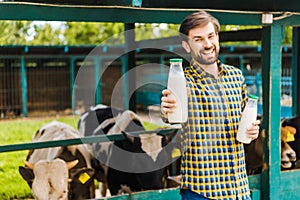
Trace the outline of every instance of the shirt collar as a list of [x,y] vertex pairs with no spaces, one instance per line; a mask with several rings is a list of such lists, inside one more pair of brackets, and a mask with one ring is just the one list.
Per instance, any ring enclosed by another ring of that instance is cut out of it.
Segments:
[[[197,62],[193,59],[191,62],[191,68],[193,69],[199,74],[200,78],[209,77],[213,76],[204,71],[202,67],[200,66],[198,62]],[[219,60],[217,60],[217,63],[219,71],[218,76],[221,77],[221,76],[226,74],[226,72],[225,65]]]

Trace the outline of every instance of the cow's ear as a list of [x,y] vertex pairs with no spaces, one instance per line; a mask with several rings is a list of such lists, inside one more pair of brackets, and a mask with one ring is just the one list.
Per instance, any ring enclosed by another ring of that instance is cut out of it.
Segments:
[[294,136],[296,132],[296,129],[294,127],[290,126],[284,126],[286,127],[282,127],[281,130],[281,134],[282,140],[287,141],[285,142],[290,142],[295,141],[295,137]]
[[135,137],[129,134],[125,131],[122,131],[123,136],[124,134],[125,139],[132,143],[134,143]]
[[295,127],[289,126],[284,127],[288,130],[286,131],[288,131],[293,135],[295,135],[297,131]]
[[20,174],[23,178],[29,185],[31,187],[33,179],[34,179],[34,175],[33,170],[30,169],[26,167],[20,166],[19,167],[19,172]]

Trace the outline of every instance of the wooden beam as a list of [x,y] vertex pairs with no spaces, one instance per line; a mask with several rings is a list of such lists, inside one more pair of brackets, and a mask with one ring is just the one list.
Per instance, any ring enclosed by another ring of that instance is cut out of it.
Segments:
[[[45,4],[12,2],[0,2],[0,20],[31,20],[54,21],[74,21],[107,22],[116,22],[133,23],[137,22],[152,23],[171,23],[178,24],[189,14],[199,9],[181,9],[159,8],[131,7],[133,6],[93,6],[71,5]],[[238,12],[232,13],[226,12],[208,11],[220,20],[221,24],[259,25],[261,25],[261,15],[258,13],[250,13]]]
[[262,38],[262,29],[249,29],[247,30],[230,31],[226,31],[220,32],[220,42],[238,41],[260,41]]

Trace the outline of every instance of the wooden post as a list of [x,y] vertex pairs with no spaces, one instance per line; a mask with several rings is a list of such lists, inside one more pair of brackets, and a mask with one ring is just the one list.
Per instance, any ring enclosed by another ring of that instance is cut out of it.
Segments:
[[263,27],[262,48],[262,67],[263,99],[263,122],[262,126],[265,133],[265,137],[263,142],[264,152],[264,162],[267,166],[267,169],[262,172],[261,184],[262,188],[262,199],[266,200],[269,199],[275,200],[276,199],[280,199],[280,115],[281,117],[280,111],[281,79],[281,44],[283,27],[279,25],[272,25]]
[[24,56],[21,56],[20,63],[21,73],[21,77],[22,93],[22,113],[24,117],[27,117],[28,116],[27,109],[27,82],[26,71],[25,60]]
[[300,75],[300,70],[297,69],[300,67],[300,52],[299,48],[300,48],[299,44],[300,40],[300,28],[298,27],[293,27],[293,32],[292,51],[292,100],[293,98],[292,105],[292,114],[295,115],[300,115],[300,92],[298,92],[298,91],[300,87],[300,83],[299,79]]
[[75,58],[71,56],[70,59],[70,81],[71,101],[72,109],[72,113],[75,114],[76,109],[75,94],[74,95],[75,91],[74,85],[75,83]]

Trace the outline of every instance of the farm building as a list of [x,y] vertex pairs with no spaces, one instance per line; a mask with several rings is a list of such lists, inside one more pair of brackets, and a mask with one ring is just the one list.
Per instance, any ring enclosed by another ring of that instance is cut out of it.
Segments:
[[[221,24],[254,25],[262,26],[261,33],[262,46],[261,47],[261,79],[263,92],[262,105],[262,110],[265,114],[262,126],[265,131],[266,135],[263,143],[265,152],[264,161],[268,168],[260,175],[249,177],[250,186],[252,190],[252,199],[297,199],[300,185],[297,180],[300,174],[298,170],[285,172],[281,172],[279,162],[280,154],[279,127],[281,114],[280,104],[280,100],[282,93],[282,67],[284,64],[282,57],[284,50],[281,42],[283,30],[285,26],[293,26],[293,36],[291,68],[292,94],[292,115],[299,115],[300,102],[299,99],[299,45],[300,31],[298,27],[300,23],[299,12],[300,5],[298,1],[294,0],[287,3],[284,1],[275,1],[267,0],[261,1],[255,0],[247,3],[233,0],[215,1],[125,1],[114,0],[116,1],[106,1],[87,3],[83,6],[80,2],[75,2],[69,6],[65,6],[66,2],[62,2],[56,5],[7,2],[1,2],[0,7],[0,19],[7,20],[39,20],[84,21],[123,22],[126,30],[134,29],[134,22],[157,23],[180,23],[183,18],[188,14],[200,8],[208,11],[219,19]],[[136,48],[132,46],[134,39],[134,34],[129,34],[125,36],[126,40],[125,49],[126,54],[122,63],[124,67],[122,73],[130,71],[135,64],[137,55],[132,50]],[[25,86],[21,92],[22,96],[22,106],[18,106],[26,116],[29,112],[29,97],[27,95],[29,87]],[[86,90],[81,92],[79,96],[87,98],[88,105],[94,102],[101,102],[102,96],[91,97],[90,95],[85,95]],[[20,69],[22,78],[21,87],[30,82],[23,80],[26,66],[25,61],[21,59]],[[123,86],[126,91],[131,91],[137,87],[127,84],[126,79]],[[125,108],[136,109],[135,97]],[[71,93],[72,110],[76,109],[76,103],[73,98],[74,93]],[[94,85],[93,91],[98,91],[98,85]],[[126,96],[124,98],[128,100],[130,96]],[[248,38],[253,34],[247,34]],[[69,82],[73,83],[71,77]],[[241,41],[238,37],[236,40]],[[137,78],[133,76],[129,78]],[[185,56],[179,53],[178,55]]]
[[[17,116],[29,116],[41,114],[51,114],[67,112],[69,114],[75,114],[81,109],[85,110],[96,103],[102,103],[108,105],[113,101],[111,98],[117,83],[121,78],[124,65],[122,55],[124,51],[124,46],[104,46],[72,47],[64,46],[60,47],[34,46],[5,46],[0,48],[1,91],[0,100],[0,109],[2,118]],[[136,71],[137,76],[136,83],[136,108],[146,110],[149,105],[158,104],[160,103],[161,90],[166,87],[169,67],[168,59],[177,56],[176,52],[183,52],[179,44],[174,44],[171,46],[167,46],[169,50],[151,49],[136,49],[136,65],[140,70]],[[262,54],[260,46],[223,46],[220,57],[225,63],[229,63],[242,69],[246,78],[246,82],[249,87],[249,93],[255,94],[261,97],[262,93],[261,89],[262,83],[261,78]],[[286,46],[282,48],[282,62],[283,68],[281,90],[281,97],[290,102],[283,104],[284,113],[281,116],[291,116],[291,107],[292,83],[291,79],[292,63],[292,58],[291,47]],[[85,85],[75,85],[76,77],[80,67],[90,69],[92,74],[90,78],[84,80]],[[113,102],[125,102],[128,100],[117,98]],[[117,107],[123,108],[122,103],[115,103]],[[93,55],[94,49],[97,49],[97,55]],[[82,97],[87,96],[88,102]],[[93,74],[98,71],[98,75]],[[73,95],[78,98],[72,98]]]

